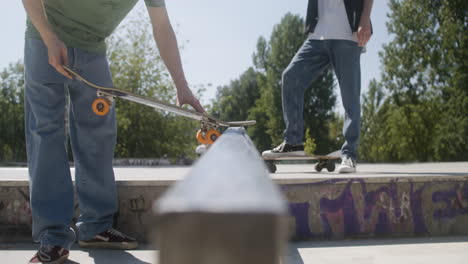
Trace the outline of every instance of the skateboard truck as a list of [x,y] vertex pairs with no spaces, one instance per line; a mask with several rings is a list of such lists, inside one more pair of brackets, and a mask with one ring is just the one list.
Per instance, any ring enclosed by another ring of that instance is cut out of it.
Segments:
[[199,131],[197,132],[196,136],[197,140],[200,144],[204,144],[209,145],[214,143],[217,139],[221,135],[219,131],[217,130],[219,126],[214,122],[210,121],[201,121],[201,127]]
[[93,101],[92,106],[93,111],[96,115],[103,116],[107,115],[109,112],[112,105],[114,101],[114,97],[112,96],[107,95],[103,93],[98,89],[97,92],[97,98]]

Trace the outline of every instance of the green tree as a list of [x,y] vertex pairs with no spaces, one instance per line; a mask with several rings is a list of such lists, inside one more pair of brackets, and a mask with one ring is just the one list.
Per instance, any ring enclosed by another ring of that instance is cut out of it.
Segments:
[[[335,112],[328,122],[326,123],[328,134],[328,149],[325,150],[328,151],[333,151],[337,150],[341,148],[344,142],[343,129],[344,119],[343,115]],[[322,152],[316,152],[319,154],[324,153],[328,153],[330,152],[320,151]]]
[[[117,99],[116,106],[118,125],[118,134],[116,150],[116,157],[131,157],[140,158],[161,157],[165,155],[172,157],[193,156],[196,145],[195,134],[200,125],[193,121],[189,121],[185,118],[153,109],[149,107],[126,101]],[[175,104],[175,88],[156,48],[147,19],[140,19],[136,18],[121,29],[108,40],[108,55],[110,63],[110,68],[113,76],[114,86],[123,89],[145,96],[155,98]]]
[[238,79],[234,80],[228,85],[219,87],[210,112],[214,116],[219,118],[222,120],[234,121],[241,120],[256,120],[257,124],[254,126],[247,127],[247,132],[257,146],[265,148],[270,146],[271,142],[269,136],[265,134],[265,129],[266,117],[263,111],[255,111],[255,106],[260,97],[260,86],[262,82],[261,80],[263,76],[260,72],[256,71],[251,67],[241,75]]
[[388,108],[386,115],[389,121],[383,129],[390,133],[385,140],[394,146],[384,151],[395,151],[391,156],[400,159],[425,161],[430,160],[468,160],[468,105],[467,70],[468,20],[468,2],[464,0],[442,1],[406,0],[390,0],[389,5],[391,11],[387,25],[389,32],[395,36],[391,42],[384,46],[384,51],[380,54],[383,64],[382,85],[390,92],[392,106]]
[[307,129],[305,135],[305,140],[306,138],[304,145],[304,150],[306,154],[311,155],[317,154],[316,149],[316,144],[315,139],[310,137],[310,133],[309,129]]
[[11,64],[0,73],[0,130],[0,162],[11,161],[26,161],[26,149],[24,127],[24,67],[21,62],[17,62]]
[[441,94],[440,99],[442,103],[440,122],[436,123],[437,136],[434,141],[435,149],[435,157],[439,160],[457,160],[464,161],[468,160],[468,62],[468,2],[463,0],[452,0],[450,1],[441,1],[439,13],[437,16],[439,26],[440,38],[440,49],[443,56],[441,60],[442,64],[438,63],[434,63],[443,74],[446,81],[440,88]]
[[237,79],[232,81],[229,85],[223,86],[218,88],[216,96],[211,109],[211,113],[222,120],[235,121],[246,120],[249,115],[249,109],[255,105],[255,101],[260,97],[259,89],[257,81],[257,72],[251,67],[246,71]]
[[384,143],[386,139],[383,135],[385,131],[385,127],[384,117],[386,112],[383,106],[386,98],[384,88],[374,79],[369,83],[367,94],[363,95],[362,104],[361,133],[361,140],[359,147],[360,159],[365,161],[372,162],[384,161],[383,154]]

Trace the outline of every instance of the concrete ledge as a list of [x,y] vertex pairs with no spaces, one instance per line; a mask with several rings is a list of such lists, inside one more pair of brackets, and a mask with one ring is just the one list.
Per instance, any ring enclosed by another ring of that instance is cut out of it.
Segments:
[[[364,164],[358,166],[359,174],[343,175],[327,172],[315,173],[312,165],[279,165],[277,173],[270,176],[279,184],[289,202],[290,214],[289,223],[292,239],[309,240],[337,239],[363,237],[367,238],[459,235],[468,235],[468,162],[453,163],[401,164]],[[159,197],[170,185],[183,178],[189,172],[190,167],[160,167],[156,168],[115,168],[115,172],[119,191],[119,212],[116,216],[116,224],[118,228],[145,241],[149,236],[153,220],[151,213],[152,202]],[[28,177],[26,168],[0,168],[0,242],[11,242],[30,241],[31,221],[29,203]]]

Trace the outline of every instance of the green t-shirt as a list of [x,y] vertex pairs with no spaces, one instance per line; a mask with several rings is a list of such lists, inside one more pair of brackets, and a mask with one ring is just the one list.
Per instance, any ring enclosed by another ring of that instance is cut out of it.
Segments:
[[[105,40],[115,29],[135,5],[138,0],[44,0],[44,6],[48,21],[52,29],[57,35],[67,46],[79,48],[94,53],[104,54],[106,50]],[[29,19],[27,18],[26,37],[41,38],[39,33]],[[164,0],[145,0],[146,5],[154,7],[160,7],[165,5]]]

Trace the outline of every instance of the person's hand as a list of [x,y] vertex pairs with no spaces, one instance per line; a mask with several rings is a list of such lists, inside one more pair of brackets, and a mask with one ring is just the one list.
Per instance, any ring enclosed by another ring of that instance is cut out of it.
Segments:
[[73,78],[63,67],[63,65],[68,65],[68,61],[67,48],[65,44],[59,39],[55,36],[53,36],[44,41],[48,49],[48,54],[49,64],[53,67],[61,74],[70,79],[74,79]]
[[194,96],[192,92],[189,88],[188,86],[183,86],[177,89],[177,104],[178,106],[182,106],[186,104],[190,105],[197,111],[203,114],[207,114],[206,113],[204,109],[201,105],[198,99]]
[[358,45],[362,47],[365,46],[370,39],[371,35],[371,25],[370,18],[368,17],[364,17],[364,15],[361,19],[357,34],[358,40]]

